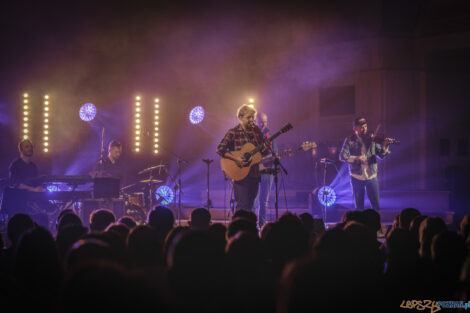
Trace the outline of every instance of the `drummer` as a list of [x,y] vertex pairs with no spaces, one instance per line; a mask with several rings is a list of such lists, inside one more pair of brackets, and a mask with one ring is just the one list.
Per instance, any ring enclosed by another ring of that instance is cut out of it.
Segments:
[[112,177],[119,178],[123,181],[123,172],[121,164],[119,160],[122,153],[122,144],[116,140],[112,140],[108,146],[108,154],[100,159],[94,166],[93,170],[91,173],[91,177]]

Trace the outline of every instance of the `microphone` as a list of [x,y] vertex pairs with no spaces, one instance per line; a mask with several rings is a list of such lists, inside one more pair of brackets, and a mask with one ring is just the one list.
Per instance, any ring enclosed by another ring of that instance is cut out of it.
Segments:
[[334,164],[335,162],[335,161],[331,159],[324,157],[326,158],[321,158],[320,161],[320,163],[327,164]]

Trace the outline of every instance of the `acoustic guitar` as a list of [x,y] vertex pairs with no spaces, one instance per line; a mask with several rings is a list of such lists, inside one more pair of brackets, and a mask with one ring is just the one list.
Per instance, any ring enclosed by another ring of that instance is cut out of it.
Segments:
[[[235,181],[243,180],[248,174],[252,166],[259,163],[262,159],[261,152],[264,148],[264,144],[256,146],[251,143],[247,143],[239,150],[230,152],[233,156],[238,157],[238,156],[243,157],[244,160],[248,162],[245,166],[233,160],[226,158],[221,158],[221,165],[222,169],[228,177]],[[292,129],[292,125],[290,123],[285,126],[279,131],[270,137],[270,139],[264,142],[271,142],[275,139],[280,135]]]

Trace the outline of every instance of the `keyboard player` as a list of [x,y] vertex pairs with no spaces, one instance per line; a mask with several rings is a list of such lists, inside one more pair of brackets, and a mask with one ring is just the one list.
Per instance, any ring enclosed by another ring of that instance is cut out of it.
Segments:
[[11,162],[9,169],[9,186],[5,188],[3,195],[1,210],[1,214],[6,214],[10,217],[16,213],[32,213],[27,202],[27,192],[40,193],[44,193],[45,189],[34,179],[38,177],[38,170],[36,165],[32,160],[34,153],[34,147],[32,143],[29,139],[25,139],[19,142],[18,147],[20,157]]
[[31,181],[38,176],[38,170],[36,164],[32,160],[34,153],[34,148],[32,143],[29,139],[25,139],[20,141],[18,145],[18,149],[21,156],[10,163],[9,172],[9,183],[10,187],[34,192],[43,192],[45,191],[43,187]]

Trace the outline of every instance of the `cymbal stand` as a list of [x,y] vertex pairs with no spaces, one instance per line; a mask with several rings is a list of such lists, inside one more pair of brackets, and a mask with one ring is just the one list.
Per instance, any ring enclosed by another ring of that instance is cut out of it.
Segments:
[[177,183],[174,179],[175,187],[174,185],[175,195],[175,207],[176,205],[176,193],[178,190],[178,197],[177,214],[178,224],[181,225],[181,198],[183,191],[182,193],[181,174],[181,168],[183,163],[189,164],[188,163],[188,161],[187,161],[176,154],[162,145],[159,146],[164,150],[167,151],[171,154],[177,158]]
[[148,192],[147,196],[148,202],[148,213],[152,208],[152,182],[154,177],[153,173],[153,169],[149,174],[148,185]]
[[213,161],[214,160],[206,159],[201,160],[207,165],[207,199],[206,206],[208,210],[211,208],[212,208],[212,202],[210,198],[210,186],[209,182],[210,174],[210,165]]

